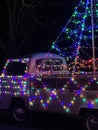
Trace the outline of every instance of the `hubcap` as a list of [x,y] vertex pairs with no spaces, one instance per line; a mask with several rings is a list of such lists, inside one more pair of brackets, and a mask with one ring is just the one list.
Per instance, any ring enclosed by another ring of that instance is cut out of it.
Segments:
[[93,115],[93,116],[88,117],[87,122],[87,127],[89,130],[94,128],[98,128],[98,117],[97,117]]
[[13,115],[16,120],[20,122],[25,120],[26,118],[26,114],[25,110],[24,110],[21,108],[16,108],[14,112],[14,115]]
[[98,124],[98,118],[96,117],[92,117],[90,120],[91,123],[94,124]]

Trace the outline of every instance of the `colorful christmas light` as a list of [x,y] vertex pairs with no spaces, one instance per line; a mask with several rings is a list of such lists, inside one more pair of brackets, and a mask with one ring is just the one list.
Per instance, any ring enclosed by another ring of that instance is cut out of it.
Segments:
[[[52,44],[51,49],[52,49],[56,50],[59,54],[65,57],[67,62],[69,67],[70,62],[74,62],[72,69],[76,70],[75,67],[75,66],[77,63],[77,58],[81,59],[85,59],[86,58],[91,59],[91,55],[92,45],[91,46],[92,34],[91,17],[91,0],[80,0],[80,1],[77,7],[76,6],[74,12],[71,17],[66,24],[57,38]],[[98,4],[97,0],[94,0],[93,3],[94,23],[94,31],[95,37],[93,38],[97,38],[98,36],[98,19],[97,21],[98,15]],[[82,54],[85,54],[85,56],[82,56]],[[96,46],[95,49],[97,49]],[[88,51],[86,50],[89,49]]]

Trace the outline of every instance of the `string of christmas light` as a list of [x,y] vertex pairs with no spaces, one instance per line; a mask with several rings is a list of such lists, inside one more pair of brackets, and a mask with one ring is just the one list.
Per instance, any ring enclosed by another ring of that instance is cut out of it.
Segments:
[[[72,108],[77,102],[77,97],[79,102],[80,101],[82,104],[89,108],[93,108],[97,106],[98,106],[98,96],[97,91],[92,100],[87,100],[87,96],[85,91],[90,91],[91,86],[93,85],[94,88],[94,85],[98,86],[98,80],[94,80],[93,78],[89,78],[85,80],[85,83],[81,81],[81,78],[76,79],[70,78],[69,79],[68,78],[66,82],[65,80],[65,83],[63,87],[58,89],[54,88],[55,89],[48,88],[47,85],[44,86],[45,83],[43,83],[44,88],[43,86],[44,93],[46,93],[46,95],[47,96],[43,97],[42,91],[38,89],[35,90],[35,94],[30,98],[30,102],[29,102],[31,106],[34,106],[38,100],[38,99],[41,101],[39,101],[43,109],[46,110],[48,109],[49,105],[51,105],[52,102],[54,102],[54,100],[57,100],[59,104],[64,111],[68,113],[69,111],[70,113]],[[61,95],[61,93],[67,92],[67,89],[70,90],[69,87],[73,87],[74,85],[74,90],[75,90],[72,97],[71,96],[70,102],[67,98],[66,100],[66,93],[63,98],[59,95]],[[42,81],[42,80],[43,79],[39,80]],[[81,82],[78,81],[80,80]],[[95,87],[94,89],[96,89]],[[79,99],[80,97],[80,100]]]
[[[85,74],[88,73],[86,72],[92,73],[93,67],[93,62],[92,57],[90,60],[86,60],[78,59],[78,60],[75,66],[76,70],[77,75],[78,74],[83,74],[81,73]],[[68,70],[71,72],[73,68],[73,65],[76,63],[72,62],[68,64]],[[96,59],[95,59],[96,73],[98,72],[98,58]]]

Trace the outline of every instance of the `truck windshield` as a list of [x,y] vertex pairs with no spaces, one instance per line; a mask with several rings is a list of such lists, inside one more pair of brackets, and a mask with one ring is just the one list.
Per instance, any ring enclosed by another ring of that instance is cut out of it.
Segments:
[[62,60],[60,59],[54,59],[50,58],[52,59],[48,58],[46,59],[40,59],[36,60],[36,66],[39,70],[46,71],[52,70],[53,71],[57,71],[62,69],[61,65],[63,64]]

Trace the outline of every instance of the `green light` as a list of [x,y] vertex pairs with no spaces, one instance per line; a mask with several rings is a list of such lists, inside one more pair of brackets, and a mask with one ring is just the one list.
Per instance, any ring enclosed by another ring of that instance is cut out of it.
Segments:
[[23,84],[26,85],[27,83],[25,80]]
[[88,13],[90,14],[91,12],[89,9]]
[[74,100],[76,100],[75,96],[73,99]]
[[69,29],[67,27],[65,31],[69,31]]
[[74,83],[75,84],[77,84],[76,80]]
[[86,102],[86,98],[81,99],[84,101],[82,102]]
[[42,104],[43,107],[45,107],[45,104]]
[[67,39],[70,39],[70,36],[67,36]]
[[77,15],[73,14],[73,18],[74,17]]
[[52,49],[54,49],[55,48],[53,44],[51,48]]
[[40,91],[41,90],[37,89],[37,93],[40,93]]
[[71,111],[67,108],[66,111],[67,113]]
[[95,5],[98,6],[98,3]]
[[94,100],[96,101],[94,102],[98,103],[98,98]]
[[76,11],[73,13],[76,15],[79,13]]
[[84,3],[86,2],[82,2],[82,5],[86,4]]
[[85,85],[85,88],[88,88],[88,85]]
[[52,100],[52,97],[49,97],[49,100]]
[[84,20],[87,16],[88,15],[84,15],[83,19],[84,17]]

